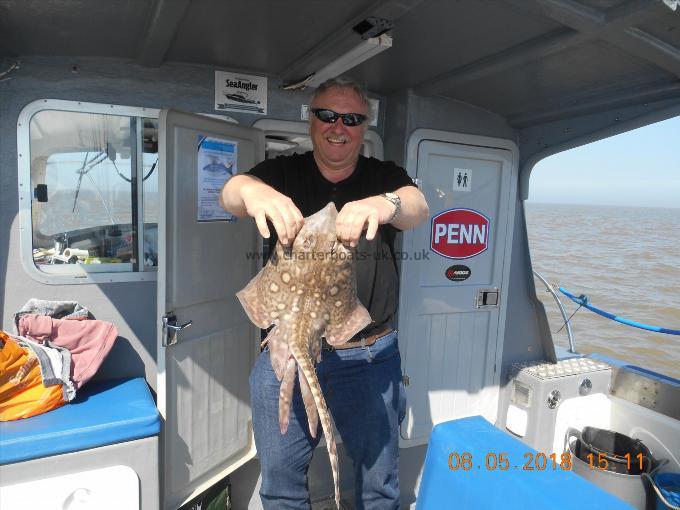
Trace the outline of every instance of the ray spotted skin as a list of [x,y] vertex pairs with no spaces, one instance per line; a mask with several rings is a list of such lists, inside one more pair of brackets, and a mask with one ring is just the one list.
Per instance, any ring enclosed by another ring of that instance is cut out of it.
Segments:
[[330,415],[317,378],[314,365],[321,357],[321,336],[331,345],[339,345],[346,342],[371,322],[369,313],[358,300],[356,290],[355,252],[337,241],[335,229],[337,211],[333,203],[329,203],[324,209],[307,218],[291,247],[285,249],[279,242],[268,264],[237,296],[252,322],[263,329],[273,326],[264,342],[269,347],[272,366],[281,385],[279,392],[279,423],[282,434],[287,432],[295,379],[297,375],[312,437],[316,437],[319,420],[326,440],[334,481],[336,503],[339,507],[339,476],[337,451]]

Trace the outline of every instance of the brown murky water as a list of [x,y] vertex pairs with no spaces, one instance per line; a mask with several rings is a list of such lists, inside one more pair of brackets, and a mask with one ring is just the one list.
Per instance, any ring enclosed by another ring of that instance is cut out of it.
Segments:
[[[680,330],[680,209],[639,208],[526,203],[526,215],[533,268],[552,283],[556,283],[575,295],[586,294],[592,305],[624,318],[651,325]],[[602,317],[582,307],[571,320],[576,349],[583,353],[597,352],[680,379],[680,336],[652,332],[627,326]],[[535,278],[537,294],[546,307],[555,344],[568,347],[566,328],[555,334],[564,322],[552,297],[539,279]],[[570,315],[579,306],[557,292]]]

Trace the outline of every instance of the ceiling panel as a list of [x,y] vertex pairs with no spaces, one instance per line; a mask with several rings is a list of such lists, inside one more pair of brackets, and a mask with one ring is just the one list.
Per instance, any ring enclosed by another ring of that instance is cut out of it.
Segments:
[[2,45],[0,54],[11,55],[41,54],[46,55],[124,57],[131,58],[135,57],[142,40],[152,2],[148,1],[112,0],[96,3],[90,0],[1,0],[0,5],[0,29]]
[[629,0],[578,0],[578,4],[586,6],[596,10],[602,11],[606,11],[613,8],[617,7],[625,3],[630,3]]
[[393,32],[393,47],[353,70],[350,74],[364,83],[372,90],[385,93],[417,85],[432,78],[546,33],[562,29],[561,25],[541,17],[515,9],[501,1],[460,0],[454,1],[430,0],[422,3],[407,16],[399,19]]
[[[373,92],[384,93],[427,85],[446,75],[460,76],[467,66],[482,66],[484,77],[450,86],[440,94],[468,102],[504,115],[517,115],[559,103],[563,97],[585,96],[612,86],[645,83],[678,83],[678,78],[659,68],[673,69],[674,48],[680,48],[680,13],[663,8],[645,12],[639,27],[670,46],[637,54],[658,62],[657,66],[605,42],[572,37],[576,32],[547,17],[541,3],[512,0],[424,0],[395,21],[392,48],[349,71]],[[384,8],[386,4],[370,0],[228,0],[191,0],[166,50],[164,41],[151,49],[151,56],[165,55],[163,63],[182,62],[280,76],[289,66],[370,7]],[[147,26],[156,0],[0,0],[0,54],[121,57],[136,61],[140,58]],[[578,46],[561,46],[546,57],[523,58],[523,52],[544,46],[545,40],[556,38],[571,45],[578,39]],[[619,0],[578,0],[584,5],[605,11],[624,4]],[[485,67],[481,64],[491,61],[507,64],[507,51],[513,55],[514,67]],[[156,31],[165,28],[162,16]]]
[[680,11],[676,11],[675,15],[661,17],[649,22],[639,25],[638,28],[664,42],[673,46],[680,52]]
[[570,49],[549,58],[527,64],[485,79],[478,80],[450,90],[445,95],[473,103],[506,116],[517,115],[540,109],[544,106],[556,105],[565,98],[587,94],[613,84],[619,84],[622,88],[642,80],[649,82],[674,81],[673,76],[649,64],[641,62],[602,42],[594,42],[583,46]]
[[195,0],[190,5],[167,55],[166,60],[188,62],[245,69],[268,74],[279,74],[288,65],[303,55],[327,36],[372,4],[372,0],[344,0],[340,2],[312,0],[292,2],[277,0],[260,1],[246,0]]

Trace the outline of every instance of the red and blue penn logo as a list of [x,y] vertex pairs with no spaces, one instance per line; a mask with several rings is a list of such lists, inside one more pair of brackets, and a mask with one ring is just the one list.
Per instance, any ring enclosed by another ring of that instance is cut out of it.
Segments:
[[431,250],[444,257],[452,259],[466,259],[477,255],[487,250],[490,227],[490,220],[484,215],[474,210],[462,208],[457,208],[444,211],[434,216],[431,221]]

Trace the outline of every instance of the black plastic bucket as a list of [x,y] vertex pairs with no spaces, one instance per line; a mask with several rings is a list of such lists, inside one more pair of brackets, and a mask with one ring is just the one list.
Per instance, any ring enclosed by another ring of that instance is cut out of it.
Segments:
[[[622,474],[637,475],[651,472],[653,461],[649,449],[638,439],[634,439],[617,432],[591,427],[584,427],[575,445],[574,454],[584,462],[590,464],[595,468]],[[606,459],[606,468],[604,462],[599,459]]]

